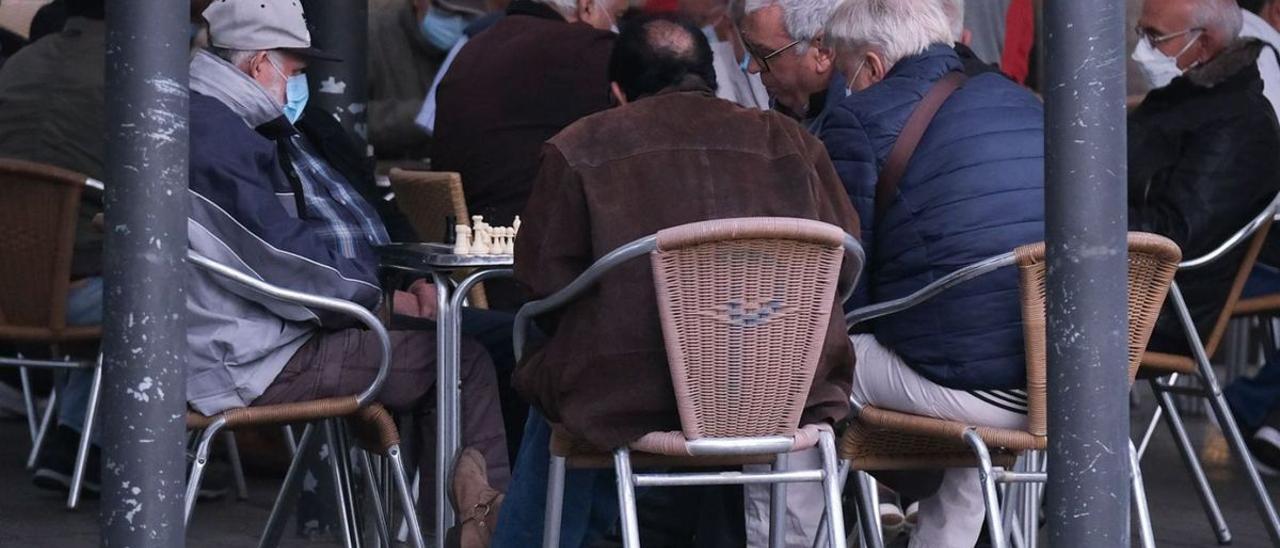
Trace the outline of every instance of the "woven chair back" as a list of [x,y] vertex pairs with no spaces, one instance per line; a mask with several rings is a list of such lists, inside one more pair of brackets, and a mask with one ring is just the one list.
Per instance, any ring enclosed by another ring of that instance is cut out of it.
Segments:
[[683,432],[687,439],[790,436],[795,433],[814,377],[832,311],[837,307],[836,286],[844,254],[842,229],[828,224],[798,219],[756,218],[707,221],[658,232],[657,249],[651,256],[659,310]]
[[0,226],[0,338],[54,339],[65,329],[65,313],[80,196],[86,181],[86,176],[47,165],[15,160],[0,159]]
[[446,217],[452,216],[460,223],[469,223],[468,212],[460,174],[451,172],[437,172],[413,171],[396,168],[390,172],[389,177],[399,207],[406,216],[421,239],[426,242],[445,242],[446,231]]
[[[1128,237],[1128,349],[1128,382],[1132,384],[1151,335],[1181,260],[1181,251],[1172,241],[1164,237],[1145,233],[1130,233]],[[1047,266],[1044,242],[1018,248],[1015,252],[1020,278],[1022,313],[1026,354],[1028,410],[1028,432],[1037,436],[1047,436],[1046,305],[1046,282]]]

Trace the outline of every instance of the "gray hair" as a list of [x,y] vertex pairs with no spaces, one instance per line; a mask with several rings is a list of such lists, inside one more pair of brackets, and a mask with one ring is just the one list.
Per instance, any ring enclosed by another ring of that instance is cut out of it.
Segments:
[[1243,24],[1243,18],[1242,11],[1235,0],[1195,0],[1193,12],[1193,27],[1203,27],[1211,33],[1221,36],[1226,44],[1239,37]]
[[935,43],[951,44],[952,40],[951,27],[937,0],[845,0],[838,8],[825,29],[831,45],[838,54],[860,52],[869,47],[879,51],[886,59],[887,65],[891,66],[904,58],[921,53]]
[[940,6],[948,20],[954,42],[960,42],[963,37],[965,20],[965,0],[940,0]]
[[531,0],[537,3],[545,5],[553,9],[563,15],[571,15],[576,13],[577,9],[577,0]]
[[794,48],[797,54],[807,51],[808,43],[822,35],[827,24],[836,8],[838,0],[746,0],[745,9],[745,15],[776,5],[780,6],[782,10],[785,29],[792,39],[802,41]]

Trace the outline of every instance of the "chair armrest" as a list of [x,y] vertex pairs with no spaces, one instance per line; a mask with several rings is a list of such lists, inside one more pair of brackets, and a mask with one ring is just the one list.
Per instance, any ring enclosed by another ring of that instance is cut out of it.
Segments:
[[1215,249],[1204,255],[1179,263],[1179,271],[1191,271],[1213,263],[1227,254],[1246,241],[1263,227],[1276,220],[1280,219],[1280,196],[1254,218],[1244,227],[1235,233]]
[[263,281],[189,250],[187,254],[188,261],[199,268],[266,296],[284,302],[325,310],[350,316],[362,323],[378,337],[380,351],[378,372],[375,378],[365,390],[356,396],[358,404],[362,407],[372,402],[385,382],[389,372],[391,351],[391,345],[389,335],[382,323],[374,314],[362,306],[348,301],[318,296],[282,288]]
[[1008,252],[956,270],[910,295],[897,299],[871,305],[852,311],[846,315],[846,323],[850,328],[870,320],[894,314],[914,307],[927,301],[948,289],[1002,268],[1015,265],[1015,253]]
[[630,260],[653,252],[657,245],[657,235],[651,235],[626,244],[600,258],[564,288],[542,299],[530,302],[521,307],[514,320],[513,335],[514,354],[517,365],[522,359],[529,325],[534,317],[560,308],[571,302],[596,284],[603,275],[614,268]]

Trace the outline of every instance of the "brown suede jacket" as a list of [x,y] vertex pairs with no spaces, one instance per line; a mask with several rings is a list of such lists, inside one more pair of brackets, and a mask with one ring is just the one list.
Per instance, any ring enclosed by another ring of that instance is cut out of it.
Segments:
[[[516,278],[533,299],[545,297],[566,286],[595,260],[623,244],[672,226],[704,220],[754,216],[796,217],[825,221],[857,236],[859,222],[822,143],[782,114],[747,109],[717,98],[706,88],[675,89],[584,118],[549,141],[543,148],[541,167],[528,205],[516,251]],[[549,341],[518,366],[514,378],[517,389],[552,421],[597,447],[609,448],[628,443],[649,432],[680,429],[648,260],[634,260],[608,274],[594,291],[538,324],[550,335]],[[801,424],[838,420],[847,415],[853,361],[839,303],[833,303],[831,323]],[[841,288],[848,287],[854,273],[846,268],[840,279]]]

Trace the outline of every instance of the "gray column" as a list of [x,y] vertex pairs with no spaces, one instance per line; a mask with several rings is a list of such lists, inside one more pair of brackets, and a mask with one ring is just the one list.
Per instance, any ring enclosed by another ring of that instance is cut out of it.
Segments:
[[307,71],[310,88],[310,101],[330,113],[336,115],[346,129],[360,140],[360,146],[364,147],[367,142],[368,129],[367,116],[368,90],[367,66],[368,46],[368,0],[303,0],[314,47],[320,48],[341,58],[342,62],[310,61]]
[[1126,340],[1127,328],[1126,289],[1127,176],[1125,98],[1125,4],[1119,0],[1044,1],[1046,58],[1046,226],[1048,273],[1049,482],[1046,494],[1050,544],[1056,547],[1129,546],[1129,423]]
[[102,426],[102,546],[171,548],[184,546],[183,506],[185,475],[185,368],[187,357],[184,293],[188,162],[188,3],[169,0],[134,0],[107,2],[106,90],[107,156],[105,207],[105,308],[103,349],[105,361]]

